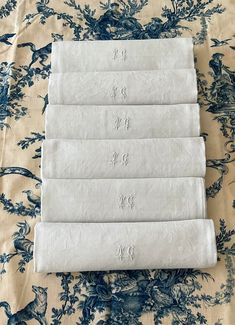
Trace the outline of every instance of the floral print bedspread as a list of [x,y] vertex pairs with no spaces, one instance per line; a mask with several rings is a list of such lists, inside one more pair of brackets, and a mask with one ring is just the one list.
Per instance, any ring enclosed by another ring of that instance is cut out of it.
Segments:
[[[235,301],[234,297],[235,275],[235,63],[235,2],[231,0],[104,0],[100,2],[96,0],[0,0],[0,137],[1,141],[0,194],[0,324],[85,325],[89,324],[106,325],[150,325],[154,324],[189,325],[197,324],[220,325],[235,325]],[[90,40],[166,38],[179,36],[193,37],[198,81],[199,100],[201,107],[201,133],[205,140],[207,153],[207,164],[206,187],[208,215],[215,222],[217,239],[218,263],[215,268],[204,270],[191,269],[72,273],[38,274],[33,272],[33,230],[36,223],[40,221],[40,168],[41,146],[44,136],[44,116],[48,101],[47,88],[50,69],[51,42],[65,40]]]

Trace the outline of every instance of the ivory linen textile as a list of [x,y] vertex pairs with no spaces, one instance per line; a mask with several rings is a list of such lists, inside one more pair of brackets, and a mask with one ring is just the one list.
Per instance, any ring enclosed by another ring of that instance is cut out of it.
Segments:
[[149,40],[111,40],[108,42],[104,41],[82,42],[56,42],[52,44],[52,73],[61,72],[96,71],[117,71],[140,70],[171,69],[190,68],[194,68],[193,47],[192,38],[176,38],[170,41],[167,39]]
[[35,258],[35,271],[40,272],[59,272],[82,271],[144,269],[161,268],[198,267],[199,265],[206,268],[214,266],[217,262],[217,258],[213,220],[185,220],[184,221],[156,222],[114,223],[53,223],[41,222],[36,225],[36,238],[34,250]]
[[200,127],[199,104],[181,104],[179,105],[138,105],[134,106],[130,105],[93,106],[79,105],[47,105],[45,125],[47,139],[59,138],[70,139],[119,139],[172,137],[195,137],[200,135]]
[[206,217],[206,206],[204,178],[188,177],[186,178],[173,178],[117,179],[44,179],[42,189],[42,220],[49,222],[123,222],[184,220],[196,218],[201,219]]
[[[83,140],[51,139],[43,141],[42,156],[42,178],[123,178],[166,177],[204,177],[205,173],[205,145],[202,137],[196,137],[194,138],[171,138],[106,140]],[[71,159],[65,158],[70,156]]]
[[63,73],[52,73],[49,80],[48,98],[50,104],[66,104],[97,105],[102,105],[135,104],[139,105],[146,104],[172,104],[197,103],[197,94],[196,73],[194,69],[179,69],[177,70],[162,70],[140,71],[91,72]]

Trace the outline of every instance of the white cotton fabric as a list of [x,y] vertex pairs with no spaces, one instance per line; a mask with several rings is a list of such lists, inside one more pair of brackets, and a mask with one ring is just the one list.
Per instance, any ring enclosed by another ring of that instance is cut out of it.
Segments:
[[42,178],[142,178],[165,177],[186,177],[190,176],[197,177],[204,177],[206,168],[205,155],[205,145],[202,137],[196,137],[194,138],[172,138],[150,139],[114,140],[57,140],[51,139],[43,141],[42,160]]
[[200,134],[200,116],[197,101],[197,79],[194,65],[192,37],[154,40],[125,40],[73,42],[69,41],[52,43],[51,61],[52,73],[49,79],[45,140],[42,146],[41,175],[42,179],[41,222],[36,225],[34,232],[34,270],[41,273],[149,269],[206,268],[215,266],[217,260],[216,241],[213,221],[207,219],[204,177],[206,170],[205,144]]
[[50,223],[42,222],[37,224],[35,228],[34,258],[34,270],[37,272],[66,272],[141,269],[188,268],[205,268],[214,266],[217,259],[214,226],[212,220],[189,220],[187,221],[120,223]]
[[51,63],[52,73],[61,72],[97,71],[145,70],[168,69],[194,68],[193,47],[192,38],[174,38],[172,39],[124,40],[94,41],[88,41],[76,42],[72,41],[52,42],[52,48]]
[[105,106],[69,105],[48,105],[46,111],[46,138],[50,139],[124,139],[180,137],[195,137],[200,135],[200,125],[199,104],[180,104],[178,105],[109,105]]
[[137,179],[44,179],[42,186],[42,203],[41,212],[43,221],[52,222],[131,222],[183,220],[194,219],[202,219],[206,217],[204,178],[189,177],[187,178],[171,178]]
[[197,92],[196,73],[194,69],[183,69],[181,70],[163,70],[141,71],[127,71],[103,72],[51,73],[49,80],[49,104],[55,104],[105,105],[132,104],[143,105],[170,104],[197,103]]

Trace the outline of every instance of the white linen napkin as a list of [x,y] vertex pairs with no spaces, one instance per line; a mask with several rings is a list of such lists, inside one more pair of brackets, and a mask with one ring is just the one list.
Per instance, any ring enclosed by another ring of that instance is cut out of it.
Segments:
[[42,160],[42,178],[127,178],[182,177],[192,176],[197,177],[204,177],[206,168],[205,159],[205,147],[203,138],[199,137],[193,138],[171,138],[149,139],[115,140],[66,140],[62,139],[58,140],[51,139],[43,141]]
[[69,139],[126,139],[174,137],[195,137],[200,135],[200,127],[199,104],[180,104],[178,105],[137,105],[133,106],[129,105],[93,106],[80,105],[75,106],[71,105],[48,105],[46,111],[46,139],[52,139],[60,138]]
[[163,222],[111,223],[50,223],[42,222],[37,224],[35,228],[34,261],[34,270],[37,272],[65,272],[88,271],[117,270],[139,269],[178,268],[205,268],[215,266],[217,258],[213,220],[197,220]]
[[52,42],[51,68],[53,73],[58,72],[100,71],[143,70],[169,69],[194,68],[193,47],[192,38],[175,38],[171,39],[126,40],[92,41],[75,42],[73,41]]
[[196,73],[194,69],[184,69],[180,70],[165,70],[143,71],[92,72],[64,73],[51,73],[49,80],[49,104],[72,104],[93,105],[142,104],[172,104],[193,103],[197,103],[197,94]]
[[43,221],[52,222],[121,222],[154,221],[162,221],[196,219],[203,219],[206,215],[204,178],[189,177],[187,178],[121,179],[44,179],[42,186],[42,202],[41,213]]

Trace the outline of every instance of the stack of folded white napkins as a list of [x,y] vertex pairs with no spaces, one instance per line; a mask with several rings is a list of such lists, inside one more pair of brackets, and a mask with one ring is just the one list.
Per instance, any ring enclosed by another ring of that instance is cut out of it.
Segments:
[[164,268],[201,268],[214,266],[217,261],[214,226],[212,220],[206,219],[205,187],[204,183],[205,169],[205,146],[200,134],[199,107],[197,103],[197,93],[196,74],[194,69],[192,40],[188,38],[154,40],[63,42],[52,43],[52,72],[49,82],[49,103],[46,113],[46,139],[43,144],[42,159],[42,222],[35,227],[35,271],[42,272],[97,271],[102,270]]

